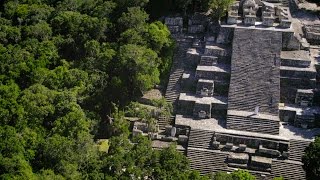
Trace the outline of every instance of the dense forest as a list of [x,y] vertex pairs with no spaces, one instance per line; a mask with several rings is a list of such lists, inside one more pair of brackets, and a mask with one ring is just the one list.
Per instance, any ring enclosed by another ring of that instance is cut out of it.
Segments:
[[[152,150],[150,141],[143,137],[136,137],[130,141],[129,124],[124,118],[124,113],[117,108],[123,108],[141,95],[145,91],[157,84],[165,84],[172,60],[174,45],[167,27],[159,21],[151,20],[146,12],[148,0],[6,0],[0,2],[1,13],[0,20],[0,124],[0,179],[131,179],[147,177],[154,179],[167,179],[171,177],[186,179],[207,178],[200,176],[198,172],[191,171],[186,158],[175,150],[174,145],[162,151]],[[108,151],[100,151],[96,138],[109,138]],[[109,116],[114,118],[110,124]]]

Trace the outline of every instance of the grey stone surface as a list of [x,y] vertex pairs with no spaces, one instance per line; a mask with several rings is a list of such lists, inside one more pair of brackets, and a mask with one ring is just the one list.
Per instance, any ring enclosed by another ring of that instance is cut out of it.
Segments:
[[309,42],[313,44],[320,44],[320,24],[309,24],[304,26],[304,30],[305,32],[306,38],[308,41]]
[[282,37],[282,48],[285,50],[300,50],[301,48],[301,42],[300,42],[297,34],[293,32],[283,32]]
[[165,24],[171,26],[178,26],[182,27],[183,25],[183,18],[181,17],[168,17],[166,18],[165,19]]
[[228,155],[228,163],[234,163],[243,164],[247,164],[249,160],[249,155],[244,153],[232,153]]
[[298,51],[281,51],[281,66],[285,66],[300,67],[309,67],[311,63],[311,58],[310,60],[309,52],[308,51],[300,50]]
[[232,28],[221,26],[217,39],[217,41],[216,42],[220,44],[230,44],[232,41],[234,29]]
[[259,105],[261,113],[269,114],[277,116],[278,114],[278,104],[280,101],[280,56],[282,41],[282,32],[266,31],[236,28],[234,33],[233,48],[232,53],[231,76],[229,92],[228,107],[229,110],[237,110],[252,111],[257,106]]
[[188,28],[188,32],[192,34],[201,33],[203,33],[205,31],[205,27],[204,26],[200,24],[201,25],[189,25]]

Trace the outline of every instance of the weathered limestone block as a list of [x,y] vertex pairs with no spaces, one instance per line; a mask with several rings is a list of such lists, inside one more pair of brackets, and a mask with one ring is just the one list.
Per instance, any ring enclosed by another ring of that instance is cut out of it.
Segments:
[[178,138],[178,142],[181,144],[186,144],[188,140],[188,136],[184,135],[179,135]]
[[190,18],[188,21],[188,25],[190,26],[195,25],[199,25],[203,24],[204,19],[198,18]]
[[312,69],[302,69],[302,70],[298,68],[285,67],[281,67],[280,72],[280,76],[283,77],[298,78],[305,79],[309,79],[311,80],[316,78],[316,70]]
[[301,67],[305,68],[309,67],[311,62],[310,58],[309,53],[308,51],[301,50],[299,51],[282,51],[281,54],[281,65],[284,66],[297,67]]
[[229,80],[230,76],[230,68],[229,70],[227,66],[222,67],[214,66],[197,66],[196,71],[196,77],[198,78],[218,80],[225,81]]
[[244,24],[250,26],[254,26],[256,21],[256,15],[246,15],[244,18]]
[[259,153],[269,155],[273,157],[278,157],[282,154],[277,150],[264,148],[261,144],[259,147]]
[[205,46],[205,50],[204,54],[206,55],[213,56],[223,56],[227,55],[227,50],[225,48],[212,44],[208,44]]
[[252,156],[251,159],[251,166],[253,166],[265,168],[271,168],[272,160],[271,158],[267,158],[258,156]]
[[230,153],[228,156],[228,160],[227,158],[228,163],[246,164],[248,163],[249,159],[249,155],[245,153]]
[[217,43],[222,44],[230,44],[232,42],[233,38],[234,29],[233,28],[225,27],[221,27],[217,38]]
[[283,32],[282,35],[282,49],[287,50],[300,50],[300,42],[298,38],[298,35],[297,35],[292,32]]
[[227,24],[237,24],[237,22],[238,16],[236,15],[237,16],[233,15],[230,14],[227,19]]
[[199,79],[197,85],[196,93],[202,96],[212,96],[214,92],[213,93],[214,87],[214,82],[213,80]]
[[189,33],[194,34],[199,33],[203,33],[205,31],[205,27],[202,25],[189,25],[188,30]]
[[312,89],[306,89],[308,90],[302,89],[298,89],[296,94],[295,103],[301,106],[306,107],[308,106],[312,106],[314,94]]
[[311,44],[320,44],[320,24],[313,24],[311,25],[305,25],[303,28],[306,38]]
[[244,151],[245,151],[247,146],[245,145],[247,144],[240,144],[238,150],[239,151],[243,152]]
[[185,91],[189,91],[193,89],[195,84],[196,84],[196,80],[193,74],[192,76],[190,73],[183,73],[182,77],[181,78],[181,88]]
[[312,128],[316,127],[315,126],[315,115],[310,113],[306,114],[297,115],[295,120],[294,122],[294,126],[299,127],[301,127],[305,129]]
[[281,19],[280,22],[280,26],[284,28],[291,28],[292,21],[288,19]]
[[169,26],[178,26],[182,27],[183,25],[183,18],[181,17],[168,17],[166,18],[165,19],[165,24]]
[[194,106],[193,115],[196,118],[203,119],[207,118],[211,118],[211,103],[209,102],[204,102],[196,101]]
[[193,115],[193,111],[195,103],[194,101],[191,101],[179,99],[178,104],[179,104],[178,113],[184,115]]
[[275,19],[276,18],[270,17],[264,17],[262,23],[264,26],[272,27],[274,23]]
[[218,58],[219,57],[215,56],[202,55],[200,61],[200,65],[206,66],[210,66],[215,65],[218,63]]
[[175,137],[176,135],[177,130],[176,127],[172,127],[170,134],[170,136]]
[[193,67],[197,66],[200,61],[201,55],[200,57],[200,53],[199,53],[196,48],[189,48],[187,52],[186,51],[187,62],[188,60],[188,65],[192,66]]
[[229,150],[233,149],[233,143],[226,143],[225,147],[223,147],[227,150]]
[[279,145],[279,142],[275,141],[265,140],[261,140],[260,143],[264,148],[273,149],[277,150]]
[[167,26],[169,30],[172,34],[175,34],[182,33],[182,27],[180,26],[168,26],[170,25]]
[[240,7],[242,7],[242,11],[244,16],[251,14],[255,14],[258,9],[258,5],[255,0],[244,0],[244,2],[243,0],[241,4],[240,2]]
[[213,141],[212,144],[213,149],[219,149],[220,144],[221,143],[217,141]]

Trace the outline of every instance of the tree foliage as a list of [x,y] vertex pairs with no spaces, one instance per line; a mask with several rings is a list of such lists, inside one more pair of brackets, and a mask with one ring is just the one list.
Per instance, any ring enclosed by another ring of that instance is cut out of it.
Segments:
[[[149,0],[19,0],[11,1],[7,0],[0,3],[1,12],[0,23],[0,96],[0,179],[100,179],[142,177],[146,174],[152,178],[154,169],[166,168],[157,163],[161,156],[158,151],[153,150],[149,141],[143,137],[130,141],[129,123],[124,119],[124,113],[115,107],[123,108],[145,91],[164,81],[160,78],[169,71],[174,47],[169,31],[165,25],[160,22],[149,22],[149,14],[144,10]],[[108,152],[100,151],[96,142],[96,137],[108,138],[110,143]],[[98,132],[106,126],[105,135]],[[179,156],[177,163],[186,161]],[[190,170],[181,170],[181,173],[188,173]],[[108,114],[113,120],[108,122]]]
[[302,158],[302,162],[304,163],[303,167],[306,172],[307,178],[307,179],[314,180],[319,179],[320,177],[320,137],[316,137],[315,141],[311,143],[310,144],[305,150],[305,153],[303,157]]
[[209,0],[209,7],[212,11],[211,13],[213,17],[219,19],[224,16],[225,16],[225,14],[229,7],[234,1],[235,0]]
[[229,174],[225,172],[219,172],[215,173],[214,178],[212,179],[217,180],[254,180],[256,179],[255,176],[251,175],[248,171],[244,170],[240,170],[242,169],[234,171],[233,172]]

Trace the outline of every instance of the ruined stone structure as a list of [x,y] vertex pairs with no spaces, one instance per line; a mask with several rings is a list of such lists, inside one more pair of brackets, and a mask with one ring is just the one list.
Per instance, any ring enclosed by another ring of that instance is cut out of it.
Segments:
[[[198,170],[203,174],[221,171],[231,172],[237,168],[247,169],[259,179],[271,179],[278,176],[282,176],[286,179],[306,179],[301,160],[304,149],[313,139],[315,135],[320,134],[320,108],[315,101],[315,97],[319,97],[319,69],[320,47],[315,42],[318,38],[318,26],[312,26],[308,25],[304,27],[304,34],[296,33],[287,1],[263,0],[241,0],[232,5],[225,21],[221,22],[218,28],[212,28],[207,18],[199,18],[199,15],[190,17],[184,33],[175,36],[179,46],[170,78],[166,94],[167,99],[175,105],[175,121],[173,125],[177,129],[175,135],[184,146],[186,155],[190,159],[192,168]],[[173,33],[177,33],[176,26],[183,27],[180,23],[174,24],[170,22],[182,22],[178,18],[165,21]]]

